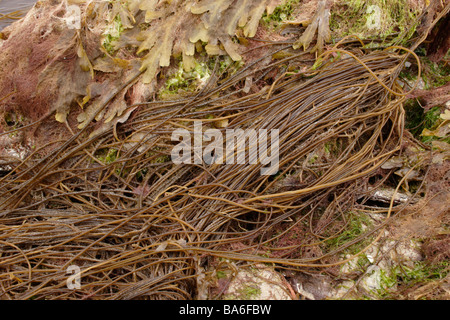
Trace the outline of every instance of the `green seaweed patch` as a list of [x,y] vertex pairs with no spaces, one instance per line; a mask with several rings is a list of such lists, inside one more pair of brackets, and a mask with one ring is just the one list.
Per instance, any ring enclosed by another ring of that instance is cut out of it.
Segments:
[[420,138],[420,134],[421,134],[424,127],[423,124],[424,110],[416,99],[410,99],[405,102],[404,106],[405,112],[405,126],[416,138]]
[[164,87],[162,87],[159,94],[163,98],[167,95],[180,94],[189,92],[193,92],[205,85],[211,76],[212,72],[207,63],[195,61],[195,67],[190,71],[185,71],[184,68],[183,61],[179,61],[178,70],[167,79],[165,83]]
[[217,271],[216,274],[217,279],[224,279],[228,278],[228,275],[226,271]]
[[427,57],[419,57],[422,63],[422,67],[423,71],[422,74],[422,78],[425,84],[425,89],[429,89],[442,86],[450,82],[450,65],[445,62],[441,62],[437,63],[432,61]]
[[405,127],[418,139],[425,143],[429,143],[432,141],[439,139],[439,137],[430,135],[423,135],[424,132],[432,132],[439,127],[443,120],[440,116],[441,112],[441,107],[434,107],[427,111],[424,110],[418,101],[414,99],[406,100],[404,107],[406,116],[405,117]]
[[299,4],[300,0],[288,0],[283,3],[275,8],[271,14],[264,13],[261,20],[265,25],[273,28],[277,28],[282,22],[292,19],[297,4]]
[[171,160],[170,154],[169,156],[167,149],[159,147],[155,147],[152,151],[149,151],[146,155],[148,161],[153,164],[170,162],[169,161]]
[[[343,231],[336,236],[325,241],[325,245],[328,249],[333,250],[337,249],[362,235],[368,229],[372,227],[373,223],[367,215],[360,213],[350,213],[349,221],[344,231]],[[344,252],[351,254],[356,254],[363,248],[370,243],[371,239],[369,236],[365,239],[357,243],[350,245]],[[362,263],[364,261],[359,261]]]
[[211,57],[207,62],[208,67],[213,73],[215,71],[219,79],[227,78],[233,75],[244,65],[244,61],[233,61],[227,54],[226,56],[216,57]]
[[411,288],[416,285],[420,284],[424,285],[433,281],[438,281],[443,279],[448,276],[450,270],[448,261],[441,262],[436,264],[429,264],[424,261],[417,261],[413,266],[397,265],[388,272],[382,270],[380,283],[382,289],[378,289],[376,293],[381,299],[395,299],[398,295],[399,290]]
[[139,170],[136,174],[136,178],[138,182],[142,182],[147,174],[148,173],[148,169],[147,168],[143,168],[145,169]]
[[125,29],[123,25],[119,14],[113,20],[106,28],[103,34],[103,40],[102,44],[105,49],[108,53],[108,54],[113,55],[115,54],[117,50],[115,47],[114,43],[119,40],[119,39],[121,35]]
[[173,95],[181,95],[198,91],[200,89],[206,85],[214,72],[216,73],[218,80],[226,78],[236,73],[243,65],[242,61],[235,62],[227,55],[223,56],[217,57],[201,57],[194,62],[195,66],[190,71],[186,71],[182,60],[178,58],[178,68],[176,71],[169,75],[163,87],[160,89],[159,94],[162,99],[173,98]]
[[378,39],[383,39],[382,44],[378,41],[366,45],[369,47],[385,46],[394,44],[401,45],[406,45],[414,34],[419,23],[420,10],[412,9],[407,0],[372,0],[368,1],[356,0],[345,0],[337,3],[331,12],[330,23],[330,29],[336,38],[342,37],[348,35],[356,35],[362,38],[367,39],[373,38]]
[[103,164],[108,165],[116,161],[118,157],[118,150],[113,148],[109,149],[103,149],[97,152],[96,154],[96,158],[102,162]]
[[435,107],[427,111],[424,115],[424,129],[432,130],[436,129],[439,125],[441,121],[440,115],[441,111],[440,107]]
[[[0,122],[4,123],[8,128],[8,131],[13,130],[17,130],[22,127],[24,126],[24,122],[25,120],[24,116],[19,113],[15,112],[5,112],[3,117],[3,121]],[[19,132],[17,131],[13,131],[9,133],[9,137],[11,138],[15,138],[19,136]]]
[[249,285],[244,287],[241,292],[242,297],[246,300],[255,299],[259,296],[261,295],[261,290],[256,284],[254,285]]

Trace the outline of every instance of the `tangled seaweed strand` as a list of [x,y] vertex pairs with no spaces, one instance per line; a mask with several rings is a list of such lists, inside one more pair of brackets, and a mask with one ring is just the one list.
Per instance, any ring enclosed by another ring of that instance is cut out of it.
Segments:
[[[263,254],[267,252],[298,251],[337,236],[341,230],[332,227],[335,220],[346,221],[361,191],[357,189],[359,180],[371,176],[381,164],[400,149],[404,117],[402,105],[405,96],[396,81],[406,57],[396,48],[365,53],[359,49],[349,51],[335,48],[323,54],[321,67],[306,74],[283,75],[269,88],[253,94],[243,94],[243,84],[248,76],[259,79],[282,63],[295,62],[302,54],[290,57],[261,68],[246,68],[215,85],[218,77],[213,76],[209,84],[198,94],[176,101],[157,101],[141,105],[128,122],[100,134],[89,136],[88,128],[81,130],[51,154],[39,159],[37,150],[24,161],[10,161],[12,171],[0,178],[0,296],[4,299],[189,299],[201,295],[212,272],[208,266],[216,257],[231,261],[272,263],[280,267],[324,267],[336,264],[328,257],[346,248],[349,244],[320,255],[291,258]],[[168,158],[172,148],[171,133],[178,128],[192,129],[192,123],[200,119],[207,128],[222,120],[228,121],[226,129],[279,129],[279,172],[274,176],[260,175],[262,164],[248,165],[231,164],[219,165],[173,164]],[[276,241],[295,227],[307,223],[315,240],[279,248]],[[72,265],[80,266],[81,288],[73,291],[67,288],[67,268]],[[309,156],[331,142],[337,146],[333,159],[319,159],[313,164]],[[298,177],[286,190],[283,177]],[[282,232],[273,232],[287,221],[292,221]]]

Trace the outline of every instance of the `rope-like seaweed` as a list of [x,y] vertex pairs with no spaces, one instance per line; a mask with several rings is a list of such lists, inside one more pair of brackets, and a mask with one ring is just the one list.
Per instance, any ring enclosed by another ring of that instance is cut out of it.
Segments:
[[[289,57],[260,68],[255,64],[214,85],[209,85],[200,93],[175,101],[152,102],[136,105],[135,115],[125,123],[93,136],[85,136],[92,127],[86,127],[56,149],[52,155],[40,159],[38,150],[21,162],[11,162],[12,171],[0,178],[0,297],[7,299],[126,299],[139,298],[162,299],[188,299],[196,296],[203,275],[211,275],[210,263],[219,258],[245,262],[272,263],[280,267],[320,268],[338,265],[348,260],[336,262],[330,258],[356,242],[381,230],[381,224],[347,245],[316,255],[303,254],[307,248],[318,247],[341,232],[356,202],[359,180],[370,176],[401,147],[404,122],[403,103],[405,94],[396,81],[407,55],[414,53],[407,49],[396,47],[364,53],[356,48],[336,48],[322,54],[322,67],[295,74],[284,73],[271,87],[252,94],[243,94],[244,78],[251,76],[256,79],[285,63],[297,64],[302,54]],[[250,165],[228,164],[224,165],[188,164],[174,165],[169,158],[172,147],[171,134],[177,128],[192,128],[193,121],[201,121],[208,128],[221,119],[229,122],[225,129],[279,129],[279,172],[274,176],[260,175],[261,163]],[[67,267],[77,265],[81,270],[81,290],[70,290],[66,287]],[[291,245],[278,246],[278,241],[295,228],[304,228],[302,239]],[[334,148],[326,156],[320,151],[330,146]],[[386,209],[387,219],[394,209],[392,204]],[[396,49],[406,50],[406,55],[397,54]],[[289,178],[295,182],[290,185],[284,183]],[[110,151],[114,156],[106,159]]]

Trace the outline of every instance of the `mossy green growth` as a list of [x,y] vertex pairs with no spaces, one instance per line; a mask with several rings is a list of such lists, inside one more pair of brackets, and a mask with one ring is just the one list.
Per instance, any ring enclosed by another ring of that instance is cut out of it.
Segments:
[[441,115],[441,107],[435,107],[425,112],[421,105],[415,100],[410,99],[406,102],[404,106],[406,115],[405,118],[405,127],[418,139],[425,143],[432,142],[430,141],[436,140],[436,137],[430,136],[421,136],[425,128],[431,131],[437,128],[441,122],[440,113]]
[[404,105],[405,113],[405,126],[416,138],[420,138],[420,134],[422,133],[423,127],[423,121],[424,111],[420,104],[414,99],[411,99],[406,101]]
[[330,28],[337,38],[348,35],[356,35],[362,38],[369,39],[373,37],[377,39],[384,39],[383,44],[377,42],[368,44],[369,47],[394,44],[403,45],[407,45],[408,40],[412,37],[420,21],[418,17],[421,13],[419,9],[412,8],[410,3],[406,0],[371,0],[367,1],[357,0],[345,0],[339,2],[331,12],[330,23]]
[[429,89],[442,86],[450,82],[450,67],[447,63],[441,62],[437,63],[433,62],[427,57],[420,57],[422,64],[422,78],[425,84],[425,89]]
[[[367,229],[371,227],[373,223],[367,215],[360,213],[351,213],[349,217],[349,221],[346,228],[337,236],[333,238],[326,240],[325,243],[326,247],[330,250],[336,249],[355,239],[364,233]],[[350,254],[355,254],[359,252],[364,246],[369,244],[370,240],[370,236],[364,240],[354,244],[348,247],[345,251]],[[362,263],[364,261],[359,261]]]
[[120,37],[124,30],[124,27],[121,20],[120,15],[117,15],[109,25],[108,25],[103,34],[104,39],[103,40],[102,44],[105,49],[108,53],[108,54],[113,55],[115,54],[116,50],[114,46],[114,42],[119,40]]
[[438,124],[438,122],[440,119],[441,110],[440,107],[435,107],[431,109],[424,114],[424,128],[430,129],[431,130],[435,128]]
[[179,58],[178,68],[175,72],[169,75],[165,83],[164,87],[162,87],[159,93],[161,98],[166,98],[167,96],[194,92],[198,90],[208,83],[211,76],[215,71],[220,80],[225,75],[229,76],[235,73],[243,64],[243,62],[235,62],[228,56],[222,56],[220,57],[201,57],[195,60],[195,66],[190,71],[186,71],[184,65],[183,61]]
[[241,293],[243,298],[247,300],[254,299],[256,299],[261,293],[261,289],[255,285],[254,286],[248,285],[250,286],[246,286],[243,288]]
[[245,285],[237,291],[232,294],[228,294],[224,296],[224,300],[258,300],[261,294],[261,290],[256,283],[250,283],[246,285]]
[[[443,110],[443,106],[435,106],[426,112],[420,103],[420,98],[407,100],[404,105],[406,115],[405,120],[406,128],[419,140],[426,143],[436,140],[443,141],[450,143],[450,138],[443,133],[440,127],[443,125],[443,119],[439,118]],[[428,90],[443,86],[450,82],[450,66],[443,62],[435,63],[428,58],[426,48],[422,47],[418,47],[414,52],[419,56],[421,63],[421,81],[423,85],[423,89]],[[405,68],[400,74],[400,78],[411,86],[417,81],[417,67],[415,64],[413,68]],[[445,56],[448,57],[449,53]]]
[[396,289],[396,286],[398,282],[397,276],[395,271],[396,269],[395,267],[391,272],[381,269],[380,272],[380,289],[377,289],[376,292],[372,292],[379,297],[385,299],[389,299],[392,291],[393,293]]
[[400,288],[406,289],[418,284],[424,284],[443,279],[448,276],[450,270],[448,261],[444,261],[436,264],[430,264],[424,261],[417,261],[412,267],[395,265],[390,271],[391,272],[382,271],[380,285],[381,283],[381,289],[377,290],[376,294],[383,299],[395,299]]
[[96,158],[106,165],[110,164],[116,161],[118,157],[118,150],[113,148],[109,149],[103,149],[99,151],[96,155]]
[[[24,124],[24,116],[16,112],[5,112],[3,121],[2,122],[8,127],[8,131],[13,130],[15,130],[21,128]],[[15,138],[19,136],[19,132],[17,131],[11,131],[8,136],[11,138]]]
[[136,177],[137,181],[141,182],[143,181],[145,177],[148,172],[148,169],[146,168],[141,170],[136,173]]
[[179,61],[178,70],[167,79],[163,88],[161,88],[160,94],[163,98],[167,95],[180,94],[188,92],[193,92],[203,85],[206,84],[210,77],[212,72],[207,63],[195,61],[195,67],[190,71],[185,71],[184,68],[183,61]]
[[147,160],[148,158],[149,163],[155,164],[158,163],[165,163],[170,161],[171,160],[170,155],[167,154],[168,151],[166,149],[159,147],[154,147],[153,149],[146,154]]
[[329,155],[337,157],[342,152],[343,146],[341,141],[337,139],[333,139],[335,140],[325,142],[324,145],[324,150],[328,157]]
[[[213,72],[215,68],[216,68],[216,72],[219,77],[221,78],[225,78],[234,74],[244,65],[244,61],[238,61],[236,62],[232,60],[229,56],[223,56],[221,57],[212,57],[207,61],[207,65],[209,69],[212,73]],[[218,66],[216,67],[216,64],[217,62]]]
[[224,279],[228,277],[227,273],[224,271],[217,271],[216,273],[216,277],[219,279]]
[[319,156],[320,155],[315,154],[311,155],[308,159],[308,163],[312,165],[313,164],[318,160]]
[[357,264],[358,266],[362,268],[366,268],[370,263],[370,261],[368,257],[364,254],[362,254],[358,257]]
[[281,22],[289,20],[293,18],[293,14],[295,9],[295,5],[299,4],[300,0],[287,0],[282,4],[276,7],[271,14],[264,13],[261,19],[264,24],[275,28],[279,26]]
[[5,112],[4,116],[4,120],[7,126],[12,127],[21,127],[24,121],[24,116],[15,112],[14,113],[10,112]]
[[411,268],[404,266],[402,269],[398,268],[397,278],[400,278],[401,281],[405,283],[416,283],[420,281],[426,281],[439,280],[444,278],[448,275],[450,270],[448,261],[446,261],[431,265],[423,261],[420,261],[415,263],[413,267]]

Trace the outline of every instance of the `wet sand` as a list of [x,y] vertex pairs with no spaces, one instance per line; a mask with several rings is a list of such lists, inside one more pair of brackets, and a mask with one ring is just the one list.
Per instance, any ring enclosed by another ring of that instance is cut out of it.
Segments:
[[0,30],[1,30],[15,21],[20,18],[23,17],[34,4],[37,0],[0,0]]

